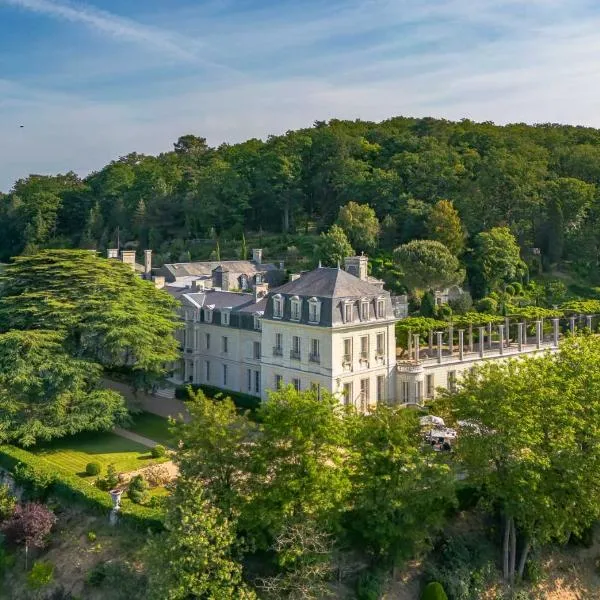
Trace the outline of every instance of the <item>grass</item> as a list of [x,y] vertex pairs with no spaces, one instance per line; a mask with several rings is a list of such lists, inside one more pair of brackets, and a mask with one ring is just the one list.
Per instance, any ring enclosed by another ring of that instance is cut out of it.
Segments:
[[157,462],[163,461],[152,459],[149,449],[139,444],[111,433],[103,433],[90,432],[64,438],[38,446],[30,450],[34,454],[50,464],[66,470],[75,475],[84,475],[86,465],[90,462],[100,463],[103,475],[108,465],[112,463],[118,472],[125,472],[132,471]]
[[169,426],[168,419],[151,413],[143,412],[132,416],[133,424],[126,429],[132,432],[155,441],[160,444],[167,446],[173,446],[173,437],[169,430]]

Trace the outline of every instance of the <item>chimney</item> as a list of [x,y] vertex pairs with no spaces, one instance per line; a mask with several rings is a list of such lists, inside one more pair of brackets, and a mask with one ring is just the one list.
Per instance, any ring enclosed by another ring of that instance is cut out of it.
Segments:
[[121,259],[124,264],[128,264],[135,272],[135,267],[136,251],[134,250],[122,250],[121,253]]
[[163,276],[155,276],[151,278],[157,290],[158,289],[163,289],[165,286],[165,277]]
[[252,249],[252,261],[257,264],[260,265],[262,262],[262,249]]
[[359,256],[346,257],[344,261],[346,271],[364,281],[368,280],[368,257],[363,254]]
[[194,280],[192,281],[191,290],[194,292],[204,291],[204,283],[199,280]]
[[147,248],[144,252],[144,272],[147,276],[151,273],[152,267],[152,250]]
[[299,273],[292,273],[290,276],[290,281],[292,282],[298,280],[301,276],[301,274]]
[[255,302],[257,302],[261,299],[267,295],[269,287],[268,283],[258,283],[254,285],[254,298]]
[[107,250],[107,258],[110,259],[118,259],[119,255],[119,253],[118,249],[114,248],[108,249]]

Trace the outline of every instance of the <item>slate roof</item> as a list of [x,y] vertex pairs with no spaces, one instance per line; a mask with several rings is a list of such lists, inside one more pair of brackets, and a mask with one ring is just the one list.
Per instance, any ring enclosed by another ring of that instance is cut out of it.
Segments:
[[364,281],[345,271],[337,268],[325,268],[321,267],[304,274],[298,279],[277,288],[271,292],[293,296],[295,295],[307,297],[334,298],[366,297],[381,295],[382,291],[379,287],[368,282]]
[[173,277],[178,278],[189,276],[210,276],[213,270],[220,267],[222,271],[228,271],[235,274],[246,274],[250,276],[259,273],[278,270],[278,267],[271,263],[264,263],[258,264],[252,261],[246,261],[238,260],[236,261],[208,261],[181,263],[164,264],[163,268],[167,270]]

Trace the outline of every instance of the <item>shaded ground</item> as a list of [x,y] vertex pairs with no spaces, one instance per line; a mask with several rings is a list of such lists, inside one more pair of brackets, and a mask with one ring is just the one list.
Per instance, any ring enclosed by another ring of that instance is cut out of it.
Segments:
[[174,446],[173,436],[169,429],[169,423],[166,417],[161,416],[147,412],[143,412],[132,416],[133,422],[131,426],[127,427],[127,430],[166,446]]

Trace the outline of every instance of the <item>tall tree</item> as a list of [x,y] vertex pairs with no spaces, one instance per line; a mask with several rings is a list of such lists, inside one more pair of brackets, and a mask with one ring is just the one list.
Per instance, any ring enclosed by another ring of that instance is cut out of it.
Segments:
[[454,255],[458,256],[463,252],[465,245],[465,233],[458,213],[450,200],[440,200],[432,207],[427,220],[427,229],[429,238],[440,242],[446,246]]
[[377,245],[380,228],[379,223],[374,210],[367,205],[362,205],[355,202],[350,202],[339,209],[338,224],[348,236],[350,242],[355,249],[359,251],[368,251],[374,249]]
[[327,233],[322,233],[319,239],[318,245],[315,249],[315,258],[321,262],[323,266],[335,266],[343,264],[345,257],[354,256],[355,252],[342,229],[337,225],[333,225]]

